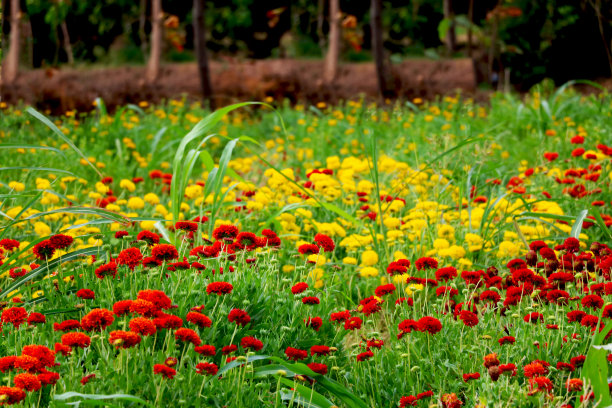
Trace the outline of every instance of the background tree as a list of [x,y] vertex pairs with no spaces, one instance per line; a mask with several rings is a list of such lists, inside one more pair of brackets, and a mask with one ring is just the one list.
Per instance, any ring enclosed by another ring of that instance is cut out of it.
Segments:
[[151,25],[152,25],[150,46],[151,48],[145,77],[147,82],[151,83],[155,81],[159,76],[162,46],[162,30],[163,14],[161,0],[152,0]]
[[210,78],[210,72],[206,42],[205,8],[206,4],[206,0],[193,0],[193,21],[194,41],[202,94],[203,102],[207,101],[210,108],[213,111],[216,107],[212,94],[212,90]]
[[324,73],[324,81],[329,84],[332,83],[337,75],[340,49],[340,33],[341,13],[339,4],[339,0],[329,0],[329,39],[328,48],[325,60]]
[[370,15],[371,21],[372,47],[373,55],[375,62],[378,87],[381,98],[388,98],[393,97],[395,93],[392,81],[391,73],[384,54],[384,50],[382,32],[382,21],[381,16],[382,4],[382,0],[371,0],[371,8]]
[[6,57],[2,75],[4,83],[13,83],[17,77],[19,68],[20,44],[20,37],[21,33],[20,26],[20,20],[21,14],[19,0],[10,0],[10,20],[9,49]]

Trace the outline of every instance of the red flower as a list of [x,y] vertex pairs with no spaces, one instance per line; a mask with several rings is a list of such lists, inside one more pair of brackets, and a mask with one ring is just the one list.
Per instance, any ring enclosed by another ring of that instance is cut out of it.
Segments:
[[89,289],[81,289],[76,292],[76,297],[86,300],[91,299],[95,299],[95,292]]
[[203,345],[199,346],[196,346],[194,349],[195,352],[201,355],[206,356],[214,356],[216,353],[216,347],[213,345]]
[[320,363],[310,363],[306,365],[314,372],[318,374],[324,375],[327,374],[328,370],[327,365]]
[[43,386],[46,385],[55,385],[61,376],[58,373],[46,371],[37,375],[38,380],[40,381]]
[[465,325],[469,327],[472,327],[478,324],[479,320],[477,314],[467,310],[462,310],[459,315],[459,319],[462,320]]
[[152,256],[159,261],[167,261],[172,260],[178,258],[178,252],[175,246],[168,244],[159,244],[154,246],[151,252]]
[[56,354],[60,353],[64,356],[68,356],[71,354],[72,350],[72,348],[68,346],[61,343],[55,343],[54,350]]
[[281,245],[281,241],[275,232],[269,229],[264,229],[262,232],[263,237],[265,242],[267,246],[276,247],[280,247]]
[[604,301],[600,296],[593,294],[592,295],[588,295],[583,297],[581,301],[582,306],[586,308],[588,308],[599,309],[603,307]]
[[400,408],[405,408],[411,406],[417,406],[418,400],[418,398],[412,395],[408,395],[410,396],[403,396],[400,398],[399,405]]
[[530,387],[532,391],[528,395],[532,395],[536,393],[545,391],[549,393],[553,390],[553,385],[549,378],[543,377],[536,377],[534,378],[530,378],[529,381]]
[[137,238],[138,241],[143,241],[147,242],[148,245],[154,245],[159,243],[160,239],[159,235],[155,233],[148,231],[144,230],[140,232],[139,232],[136,238]]
[[64,249],[68,247],[73,243],[74,239],[70,236],[62,234],[58,234],[49,238],[49,242],[50,242],[54,249]]
[[42,314],[37,312],[33,312],[31,313],[30,313],[27,319],[27,323],[30,325],[45,323],[46,323],[46,319],[45,315]]
[[25,345],[22,350],[22,356],[31,356],[36,358],[43,367],[53,367],[55,364],[55,353],[47,347],[42,345]]
[[457,277],[457,271],[455,267],[450,266],[448,267],[440,268],[435,272],[435,276],[437,280],[442,280],[446,281],[451,280]]
[[198,312],[195,312],[191,311],[193,312],[188,312],[186,318],[187,321],[196,325],[201,328],[210,327],[211,327],[212,323],[212,320],[207,316]]
[[216,240],[220,240],[233,241],[237,237],[238,233],[238,228],[232,225],[221,225],[213,230],[213,238]]
[[571,311],[567,313],[567,316],[568,322],[579,322],[581,321],[583,317],[587,315],[586,312],[578,310],[574,310],[576,311]]
[[14,387],[0,386],[0,400],[4,404],[8,405],[12,405],[16,404],[20,402],[26,398],[26,393],[22,389]]
[[0,321],[5,324],[10,323],[16,328],[17,328],[22,324],[26,322],[27,318],[27,314],[26,310],[22,307],[10,307],[12,308],[5,309],[0,316]]
[[298,349],[291,347],[287,347],[285,351],[285,353],[288,359],[293,361],[297,361],[305,359],[308,357],[308,352],[305,350]]
[[215,363],[201,362],[203,363],[198,363],[195,368],[196,368],[196,372],[199,374],[203,374],[205,373],[211,376],[216,375],[218,371],[218,367]]
[[183,321],[180,317],[172,315],[166,314],[161,315],[163,316],[158,317],[153,320],[155,325],[156,325],[157,329],[175,329],[179,328],[183,325]]
[[[134,301],[130,300],[122,300],[114,303],[113,308],[113,313],[118,316],[121,316],[126,314],[130,312],[130,309]],[[149,303],[151,302],[146,302]]]
[[544,320],[544,318],[542,314],[537,312],[533,312],[525,316],[523,320],[526,322],[533,323],[538,323],[539,320],[540,322]]
[[223,355],[227,355],[232,353],[238,350],[238,347],[235,345],[230,345],[222,347],[222,353]]
[[356,358],[358,362],[365,361],[369,359],[374,356],[373,352],[369,350],[368,351],[361,353],[356,356]]
[[18,357],[14,356],[7,356],[3,357],[0,357],[0,372],[4,373],[15,368],[16,358]]
[[356,330],[361,328],[363,322],[361,318],[355,316],[350,318],[345,321],[344,326],[345,330]]
[[406,333],[410,333],[414,330],[418,330],[418,323],[414,320],[410,319],[406,319],[399,323],[398,326],[399,331],[403,334]]
[[435,259],[428,257],[423,257],[418,259],[415,262],[415,266],[417,270],[434,269],[438,268],[438,263]]
[[212,293],[216,293],[217,295],[230,294],[233,289],[233,285],[227,282],[212,282],[210,283],[209,283],[206,290],[209,295]]
[[299,294],[303,292],[308,289],[308,284],[304,282],[300,282],[296,284],[291,288],[291,291],[294,295]]
[[335,244],[333,240],[328,236],[324,234],[320,233],[317,233],[314,238],[314,241],[316,245],[320,247],[326,252],[332,252],[335,248]]
[[114,317],[112,312],[106,309],[94,309],[86,315],[81,319],[81,325],[84,331],[102,331],[109,326],[114,322]]
[[237,235],[234,246],[240,249],[245,249],[248,251],[254,250],[259,244],[258,237],[254,233],[250,232],[242,232]]
[[7,238],[0,240],[0,246],[8,251],[13,251],[14,249],[18,249],[20,245],[20,241],[13,239],[5,239]]
[[80,381],[83,386],[85,385],[91,380],[97,377],[96,376],[95,374],[88,374],[90,375],[83,376],[81,380]]
[[[409,268],[398,261],[395,262],[391,262],[388,266],[386,270],[387,273],[392,276],[396,275],[400,275],[406,273],[408,269]],[[409,260],[408,263],[409,265]]]
[[568,379],[566,383],[566,389],[570,392],[581,392],[583,388],[583,382],[581,379],[577,378],[572,378],[574,379]]
[[396,287],[394,284],[390,283],[390,284],[381,285],[376,288],[375,290],[375,294],[376,296],[381,297],[385,295],[393,293],[396,289]]
[[141,338],[139,334],[129,331],[125,331],[119,330],[110,332],[110,335],[108,341],[117,348],[123,348],[125,349],[133,347],[137,345],[141,342]]
[[78,347],[82,348],[89,347],[91,340],[89,336],[83,333],[77,332],[70,332],[62,335],[61,339],[61,343],[66,346],[73,347]]
[[501,338],[498,341],[500,345],[509,344],[514,344],[516,340],[515,337],[511,336],[505,336]]
[[175,340],[186,343],[191,343],[195,346],[199,346],[201,344],[201,340],[196,332],[193,330],[185,328],[178,328],[175,333]]
[[544,158],[550,162],[551,162],[558,158],[559,154],[555,152],[545,152],[544,154]]
[[157,329],[153,321],[143,317],[136,317],[129,322],[129,327],[132,332],[142,335],[147,336],[152,335],[156,333]]
[[315,345],[310,348],[310,352],[312,356],[317,355],[319,356],[328,355],[331,351],[329,347],[324,345]]
[[142,262],[143,256],[139,248],[128,248],[121,251],[118,256],[116,264],[120,265],[126,265],[132,270]]
[[549,371],[543,365],[538,362],[533,362],[529,364],[528,364],[523,367],[523,372],[524,370],[525,377],[529,378],[542,375],[546,375]]
[[417,329],[422,332],[427,332],[433,335],[439,332],[442,328],[441,322],[437,319],[432,317],[426,316],[418,320],[417,325]]
[[441,401],[443,408],[458,408],[462,406],[463,402],[459,399],[455,393],[450,393],[452,394],[443,394],[441,398]]
[[155,364],[153,368],[153,370],[154,374],[158,374],[162,376],[163,378],[168,379],[173,379],[176,374],[176,370],[163,364]]
[[175,229],[184,231],[189,232],[193,232],[197,231],[199,225],[195,222],[185,221],[179,221],[175,223]]
[[48,240],[44,240],[35,245],[32,250],[35,257],[41,260],[44,260],[48,258],[52,257],[55,252],[55,248],[52,243]]
[[350,318],[350,311],[346,310],[347,311],[334,312],[330,314],[330,319],[328,319],[332,322],[344,322]]
[[467,383],[468,381],[472,380],[476,380],[480,378],[480,373],[466,373],[468,374],[463,374],[463,381]]
[[299,254],[308,255],[318,254],[320,250],[318,246],[313,244],[303,244],[298,249]]
[[585,138],[584,137],[580,135],[575,135],[577,136],[573,136],[570,140],[570,143],[575,144],[583,144],[585,140]]
[[117,264],[113,261],[103,265],[99,266],[94,272],[96,276],[100,279],[102,279],[107,276],[112,276],[113,278],[116,276],[117,270]]
[[236,325],[240,325],[244,327],[247,324],[251,321],[251,319],[247,312],[243,310],[239,309],[232,309],[229,314],[228,317],[228,321],[236,323]]
[[159,290],[141,290],[137,296],[137,300],[144,300],[152,303],[157,311],[164,309],[169,309],[172,305],[172,301],[163,291]]
[[308,296],[303,298],[302,299],[302,303],[308,305],[315,305],[320,303],[320,301],[317,297],[313,296]]
[[114,236],[116,239],[120,239],[124,237],[129,235],[129,233],[128,232],[124,230],[119,230],[121,231],[117,231]]
[[245,349],[250,349],[256,351],[260,351],[263,347],[263,343],[259,340],[253,337],[249,336],[248,336],[241,339],[241,346]]
[[16,387],[30,392],[39,390],[42,386],[41,382],[38,380],[37,376],[32,374],[26,373],[17,374],[14,378],[14,383]]

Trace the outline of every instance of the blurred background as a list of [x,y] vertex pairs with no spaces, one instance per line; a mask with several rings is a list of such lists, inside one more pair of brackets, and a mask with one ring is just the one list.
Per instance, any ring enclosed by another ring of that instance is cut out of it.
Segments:
[[[219,102],[249,98],[281,98],[315,100],[349,99],[361,93],[367,96],[431,97],[460,89],[473,95],[493,89],[524,91],[543,81],[558,86],[572,79],[591,79],[608,86],[612,71],[612,0],[197,0],[193,1],[137,0],[2,0],[2,98],[8,102],[24,101],[53,108],[70,108],[85,102],[65,101],[69,93],[82,93],[84,98],[100,95],[118,102],[133,102],[139,99],[157,100],[183,94],[195,96],[204,92]],[[204,90],[197,81],[203,62],[210,87]],[[197,52],[197,35],[206,46]]]

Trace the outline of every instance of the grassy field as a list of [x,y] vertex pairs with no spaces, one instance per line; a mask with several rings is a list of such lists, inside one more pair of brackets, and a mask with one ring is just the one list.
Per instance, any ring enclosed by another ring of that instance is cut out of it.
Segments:
[[554,93],[533,93],[523,98],[496,94],[485,107],[459,96],[378,107],[352,101],[341,106],[289,106],[277,101],[231,106],[212,113],[178,100],[160,106],[130,105],[110,115],[100,100],[92,113],[69,112],[53,119],[31,108],[2,106],[0,113],[0,219],[0,311],[0,404],[31,406],[105,405],[112,406],[293,407],[404,407],[607,406],[612,404],[607,380],[611,357],[608,334],[612,328],[612,230],[612,98],[606,93],[586,97],[564,87]]

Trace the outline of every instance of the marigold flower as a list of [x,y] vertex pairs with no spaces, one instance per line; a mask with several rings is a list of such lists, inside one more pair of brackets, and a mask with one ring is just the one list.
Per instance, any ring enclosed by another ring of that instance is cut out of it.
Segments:
[[35,245],[32,250],[35,257],[41,260],[44,260],[52,257],[56,250],[53,244],[48,240],[44,240]]
[[571,378],[573,379],[568,379],[566,382],[566,389],[570,392],[581,392],[583,388],[583,382],[581,379],[577,378]]
[[170,244],[157,244],[152,248],[151,255],[156,259],[160,261],[167,261],[177,259],[179,254],[175,246]]
[[220,295],[229,294],[233,289],[233,285],[227,282],[212,282],[210,283],[209,283],[206,290],[208,294],[215,293],[220,296]]
[[308,357],[308,352],[305,350],[298,349],[291,347],[287,347],[285,350],[285,354],[290,361],[297,361],[305,359]]
[[417,270],[434,269],[438,268],[438,263],[435,259],[428,257],[424,257],[417,259],[415,262],[415,266]]
[[94,273],[99,279],[103,279],[107,276],[115,277],[117,273],[117,264],[113,261],[106,264],[102,265],[95,269]]
[[176,374],[176,370],[163,364],[155,364],[153,368],[153,373],[156,374],[161,375],[163,378],[172,380]]
[[191,343],[195,346],[199,346],[201,344],[201,340],[197,333],[193,330],[185,328],[178,328],[175,333],[175,339],[182,342],[187,343],[187,342]]
[[301,254],[306,255],[311,255],[318,254],[320,250],[318,246],[313,244],[303,244],[298,248],[298,252]]
[[82,348],[89,347],[91,340],[89,336],[83,333],[77,332],[70,332],[62,335],[61,339],[61,343],[66,346],[73,347],[78,347]]
[[230,241],[234,240],[238,234],[238,228],[232,225],[221,225],[213,230],[213,238],[216,240],[224,241],[222,240]]
[[4,310],[0,316],[0,321],[5,324],[11,323],[15,328],[19,328],[20,325],[26,322],[28,315],[24,307],[11,307]]
[[57,234],[50,237],[49,241],[55,250],[59,249],[59,250],[67,248],[72,244],[74,240],[73,237],[67,235],[61,234]]
[[316,245],[320,247],[326,252],[330,252],[334,251],[335,247],[335,243],[334,242],[330,237],[326,235],[321,233],[317,233],[314,238],[314,241]]
[[203,345],[199,346],[196,346],[194,349],[195,352],[201,355],[206,356],[214,356],[216,353],[216,347],[213,345]]
[[427,332],[432,335],[438,333],[442,328],[441,322],[437,319],[429,316],[425,316],[418,320],[417,325],[417,330],[423,332]]
[[468,374],[463,374],[463,381],[467,383],[468,382],[471,380],[476,380],[480,378],[480,373],[466,373]]
[[132,332],[145,336],[152,335],[156,333],[157,329],[153,321],[143,317],[136,317],[129,322],[129,327]]
[[168,309],[172,307],[172,302],[170,298],[163,291],[159,290],[141,290],[137,296],[137,300],[144,300],[150,302],[154,305],[157,310]]
[[247,312],[243,310],[239,309],[232,309],[229,314],[228,316],[228,320],[229,322],[233,322],[237,325],[243,326],[243,327],[251,321],[251,319]]
[[215,363],[201,362],[203,363],[198,363],[195,368],[196,368],[196,372],[199,374],[207,374],[211,376],[216,375],[218,371],[218,367]]
[[118,256],[116,262],[119,265],[126,265],[132,270],[142,262],[143,256],[139,248],[131,247],[133,248],[128,248],[121,251]]
[[91,299],[95,299],[95,294],[93,290],[87,289],[81,289],[76,292],[76,297],[86,300]]
[[81,380],[80,381],[83,386],[87,384],[90,381],[95,378],[96,378],[96,375],[94,374],[91,374],[83,376]]
[[241,346],[245,349],[250,349],[256,351],[260,351],[263,347],[263,343],[259,340],[254,337],[248,336],[241,339]]
[[307,364],[307,365],[312,371],[318,374],[323,375],[327,374],[328,370],[328,369],[327,365],[320,363],[313,363],[315,362]]
[[16,387],[0,386],[0,403],[8,405],[12,405],[22,402],[26,397],[26,393],[21,389]]
[[102,331],[112,324],[114,321],[114,317],[112,312],[106,309],[95,309],[90,312],[81,319],[81,327],[86,331]]
[[304,282],[300,282],[292,286],[291,291],[294,295],[299,294],[303,292],[308,289],[308,284]]
[[141,338],[139,334],[134,332],[118,330],[110,332],[109,339],[108,338],[109,343],[113,345],[117,348],[122,348],[127,349],[135,346],[141,342]]
[[329,347],[324,345],[315,345],[310,348],[310,352],[314,357],[314,355],[321,356],[328,355],[331,351]]
[[361,328],[363,323],[362,319],[356,316],[355,317],[351,317],[345,321],[344,326],[345,330],[357,330]]
[[368,351],[361,353],[356,356],[357,361],[359,362],[368,360],[375,355],[374,354],[371,350],[368,350]]
[[139,241],[143,241],[145,242],[150,246],[154,245],[159,243],[161,237],[157,234],[146,230],[142,230],[144,231],[139,232],[136,238]]
[[47,347],[42,345],[25,345],[22,350],[22,356],[31,356],[36,358],[41,363],[42,367],[51,367],[55,365],[55,353]]
[[186,318],[187,321],[196,325],[201,328],[210,327],[211,327],[212,323],[212,320],[207,316],[201,313],[192,311],[187,313]]

